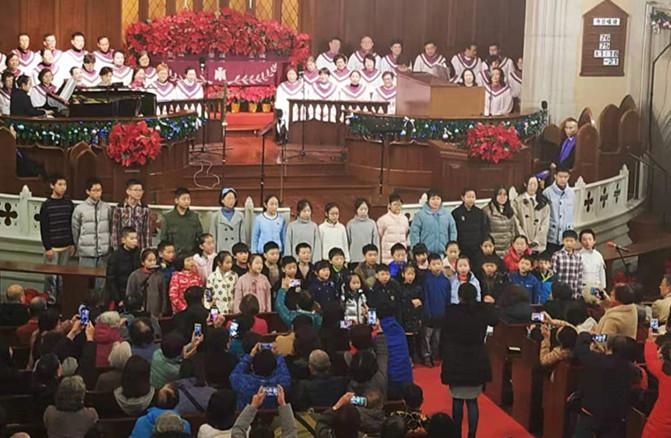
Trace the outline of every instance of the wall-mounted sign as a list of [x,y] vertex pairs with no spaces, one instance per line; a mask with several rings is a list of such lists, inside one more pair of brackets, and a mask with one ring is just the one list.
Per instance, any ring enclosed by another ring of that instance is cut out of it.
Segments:
[[624,65],[626,42],[628,14],[610,0],[605,0],[583,15],[583,34],[582,49],[581,76],[624,76]]

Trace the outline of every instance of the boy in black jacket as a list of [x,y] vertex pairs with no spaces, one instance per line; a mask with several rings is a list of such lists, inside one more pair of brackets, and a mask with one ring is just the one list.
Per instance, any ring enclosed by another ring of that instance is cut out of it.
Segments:
[[[67,265],[75,250],[72,232],[72,216],[74,205],[71,200],[64,198],[67,190],[67,180],[61,175],[52,175],[49,180],[51,191],[50,197],[45,200],[40,209],[39,215],[41,240],[44,248],[44,262],[48,264]],[[62,282],[58,276],[47,276],[45,283],[45,289],[49,296],[49,302],[53,304],[62,288]]]
[[399,284],[391,278],[389,266],[386,264],[379,264],[376,269],[375,282],[367,297],[367,305],[371,310],[376,309],[386,305],[393,309],[393,314],[399,322],[401,321],[400,308],[401,304],[400,301],[401,294]]
[[125,227],[121,229],[122,240],[121,238],[122,245],[112,253],[107,264],[106,281],[106,289],[107,295],[106,304],[114,303],[115,307],[123,305],[125,297],[128,278],[132,272],[140,267],[140,250],[138,246],[138,236],[136,230],[131,227]]
[[487,217],[481,209],[475,206],[476,196],[475,190],[467,188],[462,191],[462,204],[451,212],[456,223],[457,229],[458,242],[462,253],[469,257],[472,260],[476,260],[480,254],[480,244],[489,234],[489,226]]
[[328,255],[331,266],[331,279],[335,284],[337,291],[341,291],[344,284],[346,284],[349,280],[349,271],[345,263],[345,258],[344,251],[340,248],[335,247],[330,250]]
[[496,301],[503,290],[508,283],[509,282],[507,274],[498,270],[498,260],[501,260],[495,254],[482,257],[481,266],[476,275],[481,287],[481,295],[483,298],[488,295],[492,297]]

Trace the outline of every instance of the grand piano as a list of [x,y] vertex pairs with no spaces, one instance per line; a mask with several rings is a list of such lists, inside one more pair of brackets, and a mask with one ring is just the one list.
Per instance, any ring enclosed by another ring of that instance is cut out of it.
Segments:
[[70,98],[69,113],[69,118],[106,117],[110,118],[119,117],[127,117],[156,116],[156,98],[155,94],[112,85],[108,87],[95,87],[75,90]]

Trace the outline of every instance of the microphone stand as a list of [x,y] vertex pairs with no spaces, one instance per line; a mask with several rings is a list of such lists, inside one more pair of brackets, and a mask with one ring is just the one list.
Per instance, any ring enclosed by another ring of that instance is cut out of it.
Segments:
[[618,254],[618,256],[619,260],[623,263],[625,270],[625,275],[629,281],[633,278],[630,268],[630,266],[628,262],[626,262],[624,255],[619,245],[615,245],[614,247]]
[[260,204],[263,204],[265,187],[265,145],[266,135],[272,130],[273,130],[277,122],[275,118],[274,120],[263,128],[257,135],[261,137],[262,141],[261,161],[260,174]]
[[[305,148],[305,124],[307,116],[307,108],[305,108],[305,116],[302,116],[301,112],[298,113],[301,118],[301,148],[298,155],[300,159],[304,159],[306,155]],[[303,73],[302,78],[301,90],[303,103],[306,99],[306,82]]]

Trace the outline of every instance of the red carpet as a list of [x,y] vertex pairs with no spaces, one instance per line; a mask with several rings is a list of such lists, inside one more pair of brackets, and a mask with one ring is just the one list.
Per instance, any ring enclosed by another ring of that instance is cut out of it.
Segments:
[[[534,438],[523,427],[499,407],[489,400],[486,396],[482,395],[479,399],[480,418],[477,435],[478,438]],[[424,400],[423,411],[428,415],[438,412],[444,412],[451,415],[452,407],[452,401],[447,387],[440,382],[440,366],[429,368],[419,365],[414,368],[414,379],[417,384],[422,387],[424,394]],[[465,408],[463,424],[463,437],[467,432],[467,415]]]

